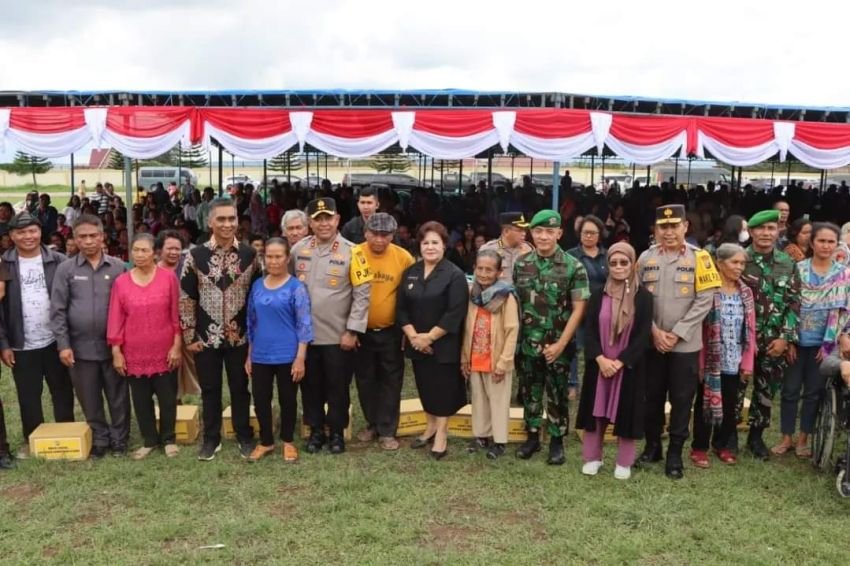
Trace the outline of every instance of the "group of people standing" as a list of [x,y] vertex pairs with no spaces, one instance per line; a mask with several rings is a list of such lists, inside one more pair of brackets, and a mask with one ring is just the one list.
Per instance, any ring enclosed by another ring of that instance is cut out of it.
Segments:
[[[131,243],[132,268],[103,252],[103,226],[97,217],[83,214],[73,221],[73,234],[81,253],[71,259],[42,245],[40,220],[24,211],[8,223],[15,247],[2,256],[1,360],[13,370],[25,438],[42,422],[41,392],[47,381],[57,422],[72,421],[75,394],[93,433],[92,457],[128,453],[131,398],[143,441],[132,457],[143,460],[160,446],[169,458],[178,454],[174,431],[177,404],[184,393],[201,393],[204,435],[198,458],[209,462],[221,450],[222,390],[226,374],[239,455],[255,463],[276,451],[272,406],[276,384],[280,415],[281,458],[288,463],[300,459],[294,440],[298,390],[309,435],[303,447],[309,453],[343,454],[350,415],[350,384],[354,377],[367,426],[356,437],[395,451],[405,359],[409,358],[427,422],[425,431],[410,443],[440,461],[447,455],[448,419],[471,399],[473,438],[467,450],[495,459],[505,454],[514,380],[523,406],[527,438],[516,450],[517,458],[531,459],[548,436],[548,464],[564,464],[570,393],[582,376],[576,427],[583,430],[583,473],[594,476],[602,469],[604,432],[610,427],[618,438],[615,477],[628,480],[637,459],[646,464],[664,459],[665,401],[670,403],[665,473],[676,480],[684,475],[683,452],[693,414],[692,464],[708,468],[710,445],[721,462],[734,464],[738,451],[736,428],[749,382],[753,384],[746,446],[758,459],[770,456],[763,439],[776,392],[782,387],[782,442],[771,451],[778,455],[792,449],[804,458],[824,382],[817,365],[828,356],[850,354],[850,287],[850,272],[832,259],[840,234],[831,223],[811,226],[813,256],[797,263],[777,248],[779,211],[762,211],[748,220],[751,247],[726,242],[710,253],[685,243],[688,225],[683,205],[667,205],[656,209],[656,244],[639,256],[626,241],[601,248],[602,223],[587,216],[577,228],[581,244],[568,252],[561,248],[562,218],[555,210],[539,210],[529,222],[519,211],[500,214],[501,237],[480,246],[471,281],[447,256],[450,238],[445,226],[432,220],[419,227],[417,259],[397,243],[396,218],[366,205],[341,235],[336,200],[321,197],[281,216],[282,238],[270,238],[259,251],[237,239],[238,213],[231,199],[209,201],[207,242],[182,252],[179,236],[138,234]],[[0,411],[0,467],[14,466]],[[259,443],[250,423],[252,397],[259,426]],[[801,395],[801,434],[793,440]],[[647,440],[639,457],[636,441]]]

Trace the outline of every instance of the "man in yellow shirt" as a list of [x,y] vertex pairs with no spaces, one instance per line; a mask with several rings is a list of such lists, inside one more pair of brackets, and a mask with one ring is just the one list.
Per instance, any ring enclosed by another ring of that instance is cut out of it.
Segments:
[[358,441],[369,442],[378,437],[381,448],[388,450],[398,450],[399,444],[395,437],[398,425],[401,391],[403,380],[404,360],[401,348],[402,333],[395,323],[396,295],[404,271],[416,262],[411,254],[399,246],[392,243],[397,227],[396,219],[387,213],[377,213],[369,217],[365,224],[365,242],[354,247],[365,255],[372,272],[371,293],[366,333],[362,336],[355,358],[355,378],[361,405],[368,427],[358,434]]

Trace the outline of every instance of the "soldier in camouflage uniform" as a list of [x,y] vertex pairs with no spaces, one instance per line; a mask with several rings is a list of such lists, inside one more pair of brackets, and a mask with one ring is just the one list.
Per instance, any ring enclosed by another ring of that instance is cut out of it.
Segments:
[[[800,302],[800,280],[791,257],[775,248],[778,232],[779,210],[768,210],[757,213],[749,220],[748,227],[753,238],[752,244],[748,249],[749,258],[742,279],[753,290],[755,302],[757,339],[757,354],[753,378],[753,389],[748,422],[750,428],[746,446],[757,459],[766,460],[769,456],[769,451],[762,438],[764,429],[770,426],[772,401],[781,384],[788,360],[795,358]],[[743,382],[739,391],[738,409],[740,415],[748,383]]]
[[524,404],[527,440],[517,451],[517,457],[527,459],[540,449],[540,431],[542,424],[544,391],[547,401],[546,406],[550,444],[547,463],[560,466],[565,461],[563,439],[568,430],[568,379],[570,363],[575,353],[574,337],[581,320],[589,293],[587,274],[582,264],[559,247],[557,243],[562,234],[560,214],[552,210],[542,210],[535,215],[530,224],[533,240],[537,249],[519,258],[515,263],[513,278],[520,301],[522,322],[517,358],[519,388]]

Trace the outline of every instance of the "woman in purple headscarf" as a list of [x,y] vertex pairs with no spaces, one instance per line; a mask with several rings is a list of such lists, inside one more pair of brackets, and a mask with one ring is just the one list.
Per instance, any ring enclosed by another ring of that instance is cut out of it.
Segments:
[[653,302],[652,294],[640,286],[636,273],[636,253],[629,243],[619,242],[610,247],[607,253],[608,277],[603,289],[594,292],[589,301],[585,318],[585,345],[586,365],[577,418],[576,428],[583,429],[583,475],[596,475],[603,464],[603,444],[605,429],[613,422],[613,434],[618,437],[618,448],[614,475],[618,479],[629,479],[636,454],[636,440],[644,436],[646,366],[644,354],[651,345]]

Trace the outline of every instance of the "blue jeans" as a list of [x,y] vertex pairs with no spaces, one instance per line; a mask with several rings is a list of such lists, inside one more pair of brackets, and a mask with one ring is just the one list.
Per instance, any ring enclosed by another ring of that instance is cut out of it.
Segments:
[[813,431],[819,403],[823,395],[826,379],[820,373],[816,356],[819,350],[819,346],[809,347],[797,346],[797,361],[786,370],[781,391],[781,431],[783,435],[792,435],[795,431],[799,402],[802,396],[802,407],[800,411],[800,431],[809,435]]
[[579,388],[580,376],[583,376],[585,365],[585,358],[584,347],[585,343],[584,330],[581,325],[577,330],[575,337],[576,345],[576,354],[571,363],[570,368],[570,375],[568,381],[568,387],[573,388]]

